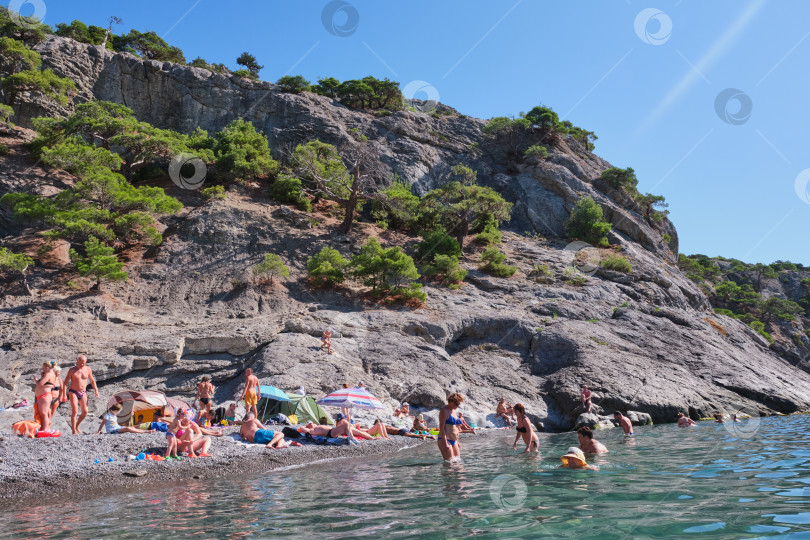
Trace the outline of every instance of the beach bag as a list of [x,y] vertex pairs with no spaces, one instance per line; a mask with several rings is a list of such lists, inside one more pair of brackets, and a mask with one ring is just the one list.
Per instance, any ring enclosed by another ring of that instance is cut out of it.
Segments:
[[301,437],[301,433],[295,429],[290,427],[283,427],[282,432],[285,438],[293,439],[297,439]]
[[28,436],[29,438],[33,438],[36,436],[37,432],[41,426],[39,423],[32,421],[20,421],[15,423],[11,426],[14,433],[19,436]]

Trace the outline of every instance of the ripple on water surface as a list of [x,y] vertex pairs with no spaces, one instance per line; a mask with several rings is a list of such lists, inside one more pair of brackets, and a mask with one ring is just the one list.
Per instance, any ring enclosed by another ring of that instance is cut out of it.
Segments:
[[810,418],[799,416],[762,419],[753,437],[737,438],[723,426],[707,422],[686,431],[671,425],[638,428],[635,438],[624,438],[617,429],[598,433],[611,452],[591,459],[599,471],[559,470],[559,456],[577,442],[573,434],[540,434],[542,455],[524,455],[510,450],[515,432],[462,440],[463,463],[449,465],[440,462],[433,444],[383,457],[371,457],[327,463],[250,477],[198,481],[88,500],[65,497],[62,503],[42,507],[13,505],[0,509],[0,537],[105,537],[132,538],[161,536],[170,530],[173,535],[209,537],[238,537],[253,533],[259,538],[280,535],[340,537],[425,535],[429,537],[624,538],[664,537],[695,538],[810,537],[810,458],[804,435]]

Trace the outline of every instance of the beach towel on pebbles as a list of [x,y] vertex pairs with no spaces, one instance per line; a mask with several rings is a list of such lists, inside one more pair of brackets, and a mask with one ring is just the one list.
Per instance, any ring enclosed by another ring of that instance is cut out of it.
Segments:
[[306,434],[305,438],[307,441],[322,445],[344,445],[348,444],[348,439],[340,437],[334,438],[330,438],[319,436],[314,436],[310,434]]
[[251,443],[245,440],[237,433],[231,434],[223,437],[223,438],[232,440],[233,442],[242,446],[250,447],[255,448],[259,448],[259,449],[264,447],[264,445],[257,444]]

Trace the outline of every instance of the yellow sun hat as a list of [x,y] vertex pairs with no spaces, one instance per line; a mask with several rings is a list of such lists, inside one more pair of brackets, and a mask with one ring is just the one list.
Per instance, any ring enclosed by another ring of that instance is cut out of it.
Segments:
[[567,450],[567,454],[561,457],[561,461],[566,467],[573,466],[583,467],[587,465],[583,451],[577,447],[571,447]]

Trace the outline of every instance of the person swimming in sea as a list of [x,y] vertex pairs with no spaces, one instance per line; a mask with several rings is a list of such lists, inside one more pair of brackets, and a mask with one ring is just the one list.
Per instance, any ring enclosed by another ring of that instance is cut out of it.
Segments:
[[567,451],[567,453],[561,457],[562,463],[559,468],[576,469],[600,470],[598,466],[593,466],[587,464],[584,452],[580,448],[574,447],[570,447]]
[[442,456],[445,461],[456,461],[460,459],[460,445],[458,438],[462,424],[461,420],[452,413],[458,408],[465,399],[460,393],[452,393],[447,398],[447,405],[440,410],[439,417],[439,428],[440,434],[437,441],[438,446]]
[[579,448],[584,452],[594,454],[607,453],[608,450],[605,445],[593,438],[593,433],[590,427],[584,426],[577,431],[579,443]]
[[678,427],[692,427],[696,425],[696,422],[687,416],[682,412],[677,412],[677,423]]
[[521,436],[526,444],[526,448],[523,453],[539,452],[539,439],[531,422],[526,415],[525,408],[522,403],[518,403],[513,406],[516,416],[516,429],[517,433],[513,445],[513,450],[516,450],[517,442]]
[[630,436],[634,434],[632,423],[628,417],[623,416],[619,410],[614,413],[614,418],[619,424],[622,428],[626,436]]

